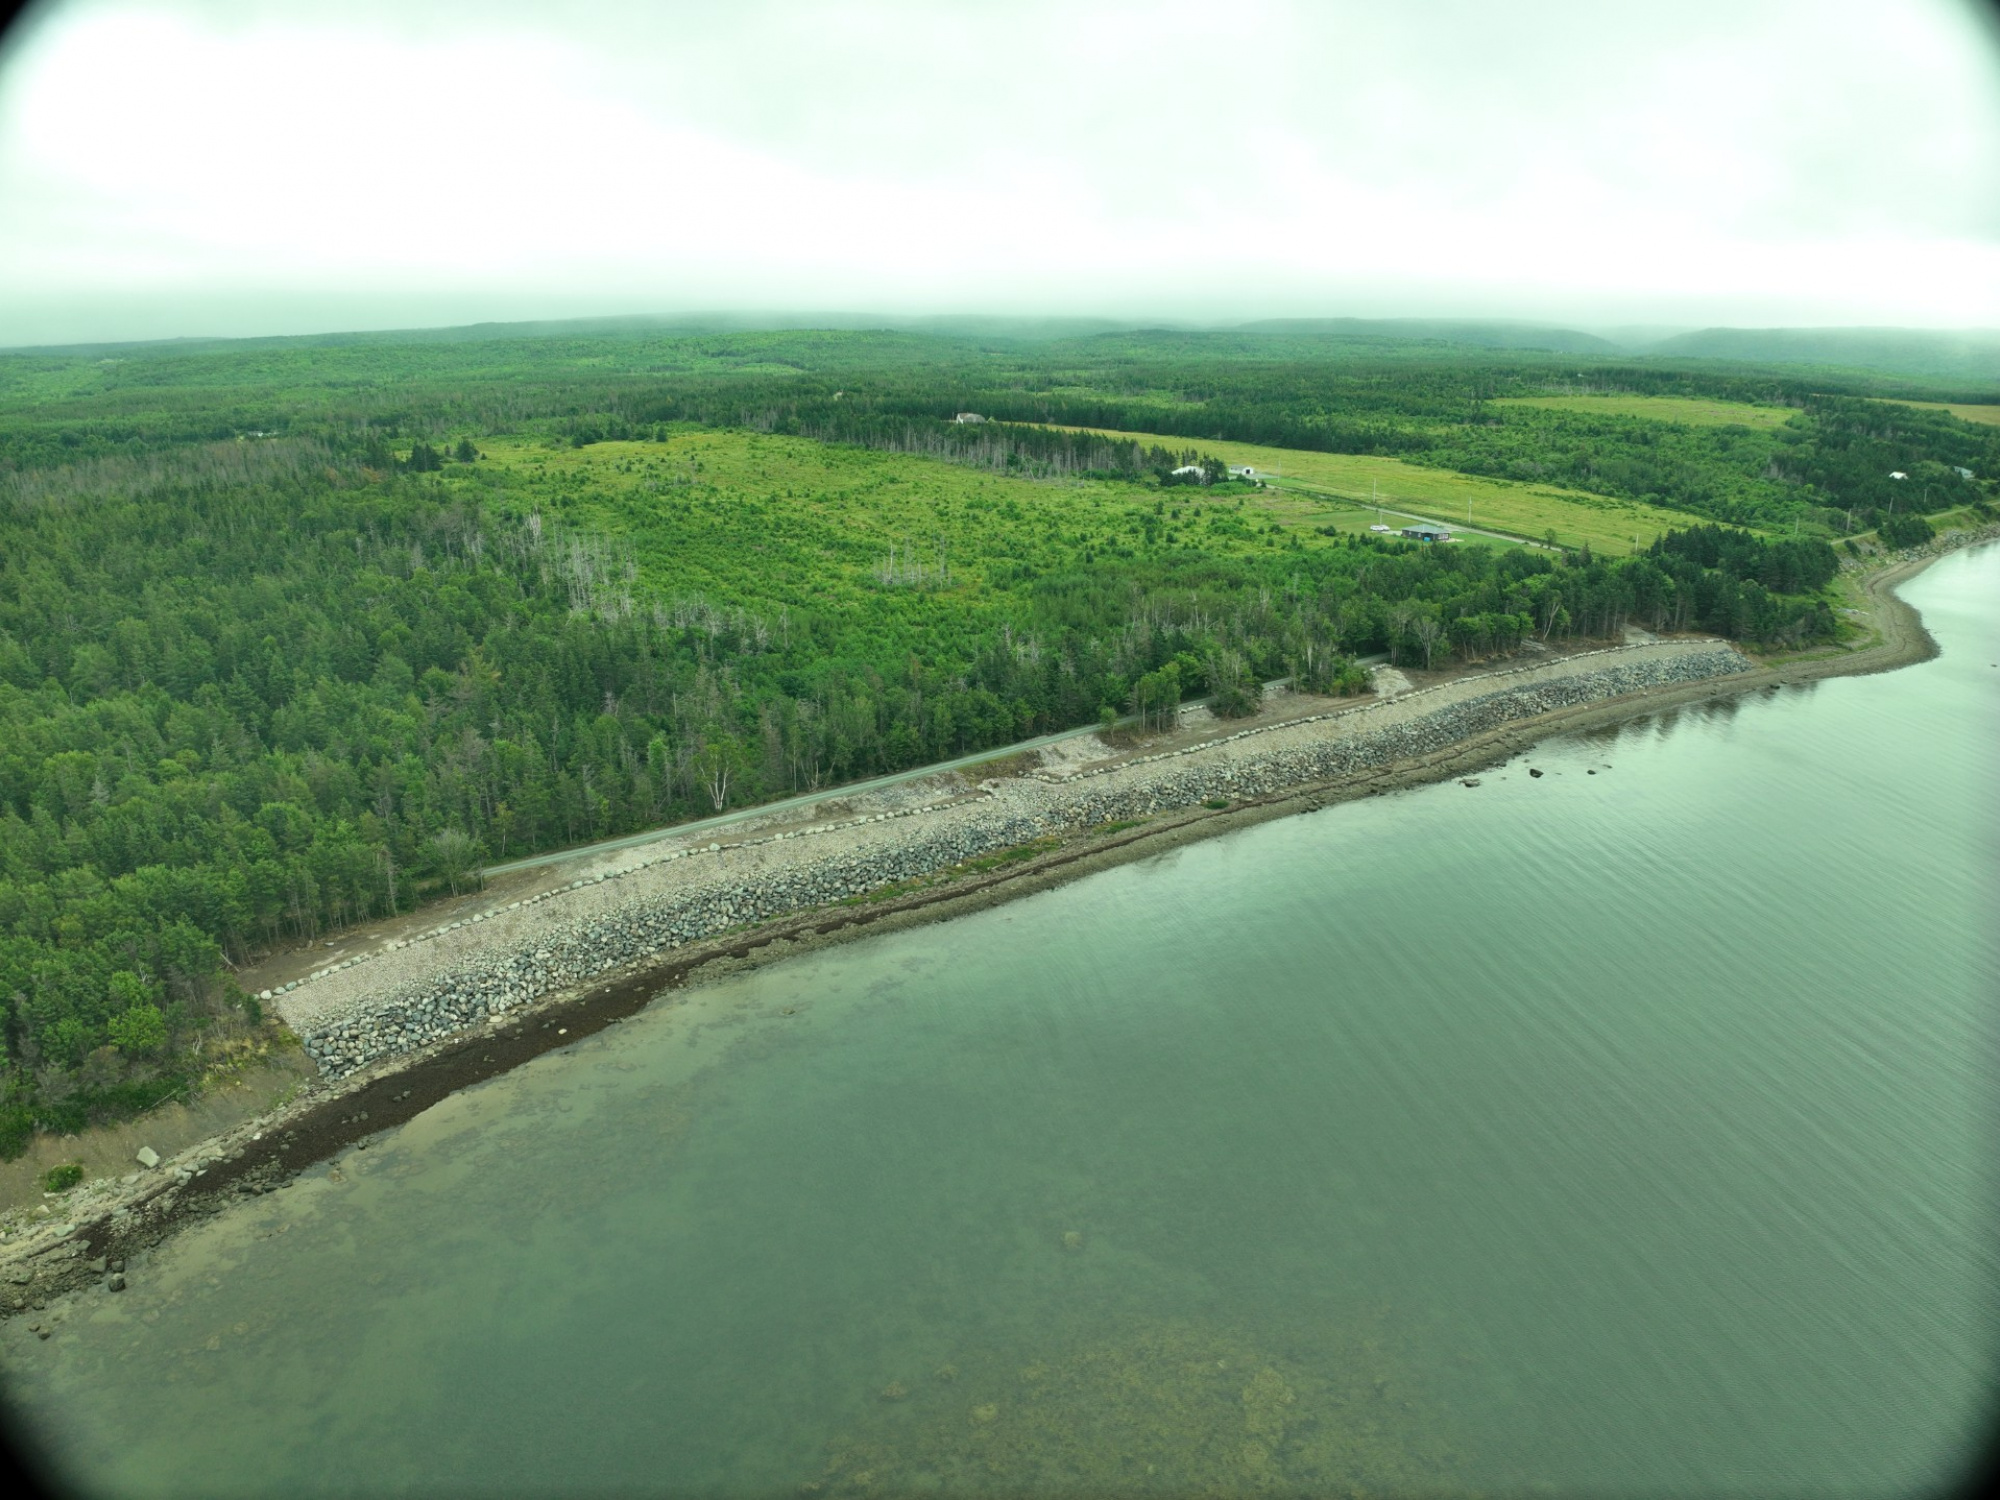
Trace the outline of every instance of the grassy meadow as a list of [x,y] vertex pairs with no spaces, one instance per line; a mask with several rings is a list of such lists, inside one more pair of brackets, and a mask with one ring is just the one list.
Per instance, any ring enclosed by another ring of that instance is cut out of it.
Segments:
[[1896,404],[1931,410],[1944,411],[1965,421],[1989,425],[2000,426],[2000,404],[1978,404],[1914,401],[1897,401]]
[[1627,394],[1510,397],[1493,400],[1492,405],[1503,407],[1528,407],[1598,416],[1619,416],[1697,426],[1741,426],[1762,431],[1781,426],[1797,415],[1795,408],[1707,398]]
[[[1203,439],[1198,446],[1231,464],[1246,465],[1271,478],[1275,488],[1260,492],[1250,503],[1279,525],[1291,529],[1315,529],[1329,524],[1343,530],[1365,530],[1378,519],[1370,496],[1389,512],[1380,519],[1400,527],[1413,516],[1450,526],[1487,528],[1540,542],[1552,530],[1559,545],[1576,548],[1586,543],[1600,555],[1622,556],[1644,547],[1669,528],[1686,528],[1694,518],[1645,503],[1552,486],[1479,477],[1423,467],[1381,456],[1325,453]],[[1119,433],[1143,442],[1186,446],[1188,441],[1141,433]]]
[[609,441],[576,448],[518,436],[482,439],[480,463],[446,469],[443,480],[514,516],[537,512],[617,545],[632,559],[645,592],[656,598],[704,600],[768,612],[784,607],[849,618],[860,633],[868,616],[886,606],[968,624],[997,611],[1007,594],[1036,580],[1116,559],[1253,556],[1328,544],[1327,539],[1283,523],[1248,485],[1160,492],[1125,480],[1027,480],[920,457],[737,430],[695,429],[675,433],[665,441]]
[[[260,1024],[229,969],[462,888],[484,864],[1003,747],[1027,736],[1209,696],[1225,714],[1252,705],[1256,682],[1289,676],[1316,693],[1357,687],[1356,655],[1426,663],[1505,656],[1525,640],[1615,640],[1626,620],[1788,648],[1836,638],[1830,531],[1864,530],[1911,501],[1887,474],[1923,470],[1932,504],[1985,507],[1986,488],[1952,472],[2000,473],[2000,430],[1750,372],[1604,371],[1635,394],[1570,410],[1498,405],[1573,380],[1589,359],[1266,337],[1136,333],[1045,342],[816,330],[736,333],[560,328],[0,353],[0,993],[18,996],[0,1064],[0,1157],[42,1132],[124,1117],[195,1082],[181,1062]],[[1371,535],[1373,491],[1390,526],[1412,517],[1519,539],[1425,548]],[[1167,483],[1188,452],[1282,475],[1281,485]],[[1618,554],[1701,520],[1758,525],[1768,534],[1688,534],[1644,559]],[[1785,426],[1635,418],[1758,411],[1799,410]]]

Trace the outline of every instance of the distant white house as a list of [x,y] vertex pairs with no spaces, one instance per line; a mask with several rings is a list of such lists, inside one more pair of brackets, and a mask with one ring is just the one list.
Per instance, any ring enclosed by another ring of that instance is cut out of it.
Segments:
[[1901,471],[1891,471],[1888,477],[1894,480],[1907,480],[1907,474]]
[[1250,465],[1236,466],[1227,466],[1227,473],[1232,477],[1248,480],[1256,478],[1256,472]]
[[1954,472],[1963,479],[1968,480],[1972,480],[1976,477],[1973,471],[1968,468],[1954,466]]
[[954,421],[959,424],[977,424],[984,423],[989,419],[981,414],[974,412],[961,412],[955,416]]
[[1182,465],[1170,471],[1171,475],[1176,478],[1202,477],[1206,472],[1199,464]]

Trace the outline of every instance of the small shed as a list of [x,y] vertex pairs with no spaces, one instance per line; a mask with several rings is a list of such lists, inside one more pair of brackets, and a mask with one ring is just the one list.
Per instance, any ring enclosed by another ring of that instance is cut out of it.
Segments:
[[1424,542],[1439,542],[1452,540],[1450,530],[1425,524],[1403,528],[1400,534],[1404,538]]
[[954,421],[959,424],[977,424],[984,423],[988,420],[984,415],[974,412],[960,412],[954,417]]
[[1250,465],[1235,466],[1227,466],[1227,473],[1232,477],[1248,480],[1256,478],[1256,471]]

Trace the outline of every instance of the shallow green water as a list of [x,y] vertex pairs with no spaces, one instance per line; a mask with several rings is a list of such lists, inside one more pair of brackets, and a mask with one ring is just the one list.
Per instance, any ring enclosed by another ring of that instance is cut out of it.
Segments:
[[3,1336],[10,1394],[69,1471],[104,1491],[189,1494],[676,1492],[890,1494],[922,1489],[1409,1490],[1891,1494],[1949,1475],[1986,1415],[1995,1363],[1993,929],[2000,837],[1990,783],[2000,711],[2000,548],[1944,560],[1907,590],[1947,649],[1921,668],[1774,692],[1549,744],[1468,790],[1452,783],[1263,826],[940,927],[871,940],[722,983],[453,1100],[291,1188],[187,1234],[45,1345],[14,1323]]

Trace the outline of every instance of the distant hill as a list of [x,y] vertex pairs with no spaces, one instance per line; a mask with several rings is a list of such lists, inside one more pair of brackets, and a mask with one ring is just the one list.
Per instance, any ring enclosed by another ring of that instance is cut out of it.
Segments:
[[[850,311],[722,311],[596,320],[605,331],[614,332],[630,329],[653,333],[794,331],[799,330],[888,331],[974,339],[1056,340],[1156,326],[1190,326],[1093,317],[1023,316],[972,314],[900,315]],[[547,331],[586,332],[584,324],[570,325],[486,325],[504,330],[500,336],[520,336]]]
[[1775,363],[1849,367],[1923,378],[2000,384],[2000,330],[1946,331],[1884,328],[1758,329],[1713,328],[1668,337],[1647,346],[1643,352],[1650,357],[1721,359],[1767,364]]
[[1623,353],[1620,344],[1572,328],[1501,320],[1390,319],[1326,318],[1261,320],[1240,325],[1238,332],[1345,341],[1370,340],[1389,342],[1432,341],[1470,346],[1603,355]]
[[764,312],[725,310],[658,315],[642,314],[473,324],[424,328],[382,329],[239,337],[198,336],[156,340],[110,341],[3,348],[0,353],[29,353],[59,356],[91,356],[115,352],[184,353],[288,347],[472,343],[553,338],[581,339],[824,330],[851,332],[885,331],[950,338],[1049,341],[1145,328],[1184,329],[1195,325],[1079,317],[1019,317],[976,315],[892,315],[845,311]]
[[1501,319],[1335,318],[1268,319],[1228,325],[1168,320],[983,315],[898,315],[826,310],[778,311],[709,311],[241,338],[199,338],[45,346],[0,353],[63,357],[200,354],[289,348],[467,344],[545,339],[606,340],[817,330],[890,333],[971,343],[1054,344],[1125,338],[1154,350],[1171,349],[1193,356],[1299,359],[1373,357],[1390,353],[1419,357],[1456,348],[1574,356],[1584,361],[1636,362],[1728,361],[1778,375],[1786,365],[1802,371],[1867,372],[1878,378],[1857,386],[1967,401],[1992,400],[2000,382],[2000,330],[1951,331],[1883,328],[1712,328],[1692,331],[1640,325],[1592,331],[1558,325]]

